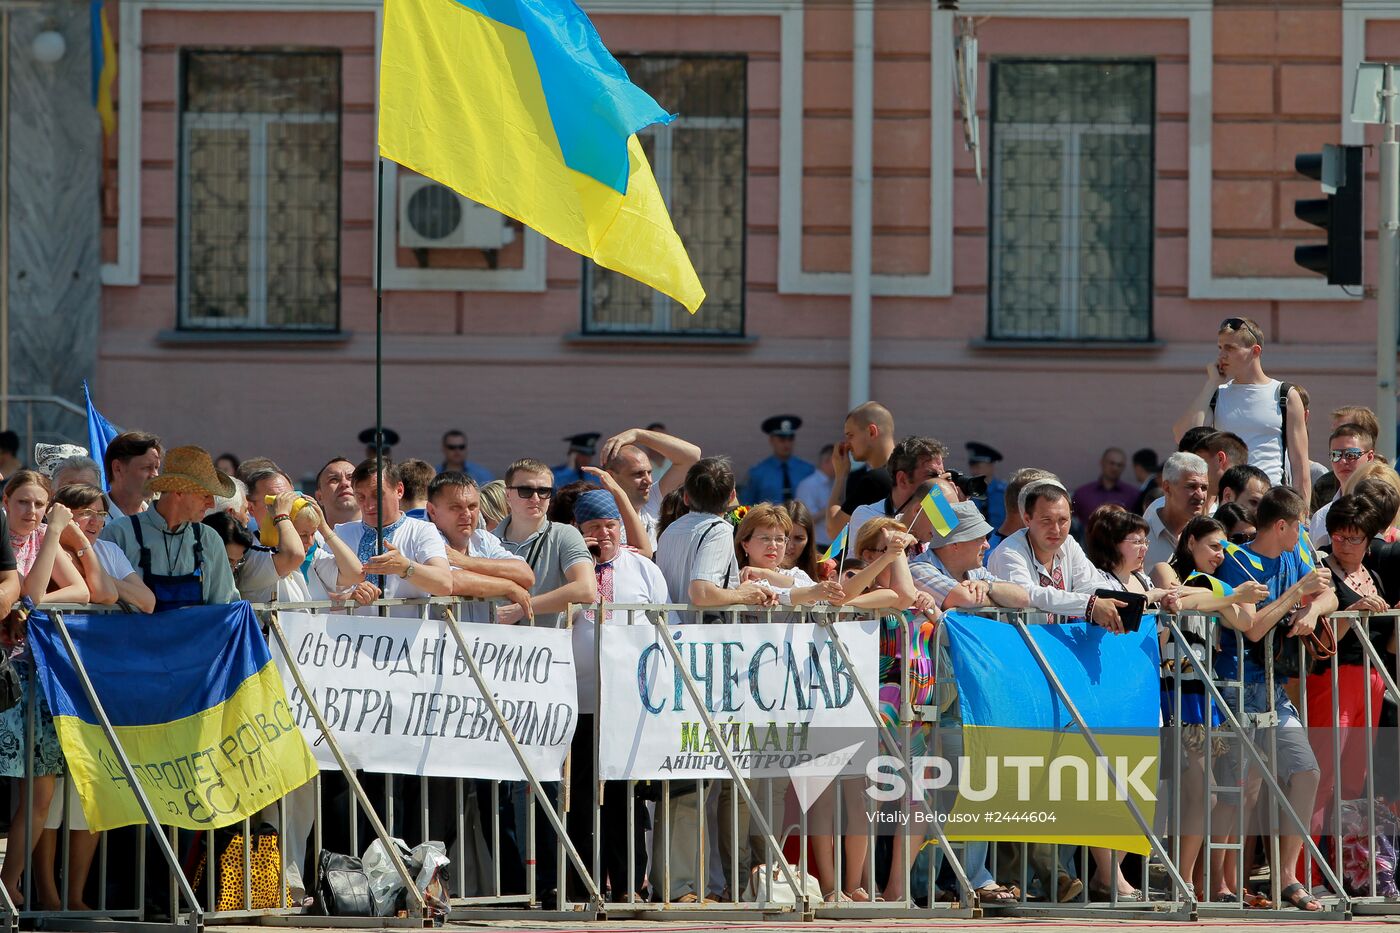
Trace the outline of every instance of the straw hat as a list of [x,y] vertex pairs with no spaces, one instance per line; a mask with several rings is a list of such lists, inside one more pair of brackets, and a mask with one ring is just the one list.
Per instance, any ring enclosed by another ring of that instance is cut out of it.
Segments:
[[205,493],[216,496],[231,497],[236,489],[231,478],[215,468],[209,453],[199,446],[185,446],[172,449],[166,453],[161,474],[148,482],[145,487],[145,492],[176,492]]

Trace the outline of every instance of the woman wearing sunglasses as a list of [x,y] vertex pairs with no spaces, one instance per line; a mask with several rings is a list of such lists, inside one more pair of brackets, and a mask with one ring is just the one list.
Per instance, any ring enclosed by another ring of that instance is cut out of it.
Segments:
[[[1327,826],[1326,818],[1335,812],[1333,760],[1333,736],[1322,730],[1336,729],[1335,739],[1340,748],[1342,799],[1347,800],[1364,797],[1367,766],[1366,731],[1378,725],[1383,706],[1384,678],[1374,664],[1368,665],[1362,638],[1370,640],[1377,659],[1396,651],[1396,629],[1394,616],[1371,617],[1363,627],[1355,619],[1335,618],[1336,653],[1334,660],[1314,661],[1306,678],[1307,722],[1322,772],[1313,815],[1314,832]],[[1323,562],[1331,572],[1338,603],[1343,611],[1381,613],[1393,607],[1397,594],[1390,592],[1381,576],[1363,564],[1375,532],[1387,523],[1373,500],[1351,494],[1334,501],[1327,517],[1327,531],[1331,548]],[[1333,722],[1333,661],[1336,665],[1336,718]]]
[[1236,503],[1232,502],[1220,506],[1215,512],[1213,517],[1225,529],[1226,541],[1237,546],[1244,545],[1252,541],[1256,533],[1256,529],[1250,517],[1242,507]]

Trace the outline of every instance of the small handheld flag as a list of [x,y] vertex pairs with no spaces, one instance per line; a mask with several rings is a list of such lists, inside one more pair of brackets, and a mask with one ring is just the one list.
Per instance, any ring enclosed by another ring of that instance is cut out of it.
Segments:
[[1225,597],[1233,594],[1234,588],[1213,576],[1197,571],[1188,575],[1187,582],[1196,581],[1202,581],[1200,585],[1210,590],[1214,595]]
[[940,487],[934,486],[921,502],[921,508],[935,530],[941,535],[946,537],[959,524],[960,520],[948,499]]
[[1261,560],[1255,555],[1233,543],[1226,542],[1223,547],[1227,554],[1243,567],[1243,562],[1247,562],[1256,571],[1263,572],[1264,568]]
[[1299,539],[1297,551],[1299,557],[1302,561],[1310,570],[1315,568],[1316,564],[1315,559],[1306,529],[1300,529]]
[[91,85],[92,102],[100,117],[104,136],[109,136],[116,128],[116,117],[113,90],[115,84],[117,63],[115,45],[110,24],[107,17],[104,0],[92,0],[89,4],[92,64]]
[[832,542],[823,556],[822,560],[832,559],[842,553],[846,545],[849,529],[848,524]]

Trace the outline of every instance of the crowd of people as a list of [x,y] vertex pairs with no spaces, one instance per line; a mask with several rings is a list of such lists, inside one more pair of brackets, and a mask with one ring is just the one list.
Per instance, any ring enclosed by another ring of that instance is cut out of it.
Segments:
[[[518,458],[498,481],[468,459],[465,433],[446,433],[441,466],[384,456],[394,433],[365,433],[366,456],[328,459],[305,491],[272,459],[220,457],[137,431],[120,434],[94,460],[78,448],[43,448],[33,468],[6,473],[0,531],[0,598],[7,602],[125,604],[145,612],[240,600],[287,603],[334,599],[365,613],[379,597],[459,596],[497,601],[494,622],[573,628],[582,712],[571,780],[587,800],[597,688],[592,659],[598,621],[590,610],[567,619],[568,607],[602,603],[689,603],[685,623],[723,620],[725,607],[746,607],[738,619],[798,619],[803,606],[846,606],[882,620],[881,693],[915,668],[893,635],[909,619],[933,656],[943,612],[987,607],[1038,610],[1052,623],[1080,619],[1120,634],[1130,605],[1215,613],[1219,623],[1183,622],[1187,646],[1163,636],[1162,716],[1183,735],[1184,809],[1207,810],[1222,841],[1238,807],[1254,807],[1261,775],[1201,739],[1223,717],[1199,684],[1167,676],[1214,651],[1217,676],[1245,684],[1223,689],[1226,700],[1255,716],[1276,715],[1274,769],[1292,804],[1319,831],[1339,780],[1344,800],[1364,796],[1367,760],[1361,726],[1379,722],[1383,682],[1366,664],[1361,627],[1327,617],[1339,609],[1380,612],[1400,601],[1400,477],[1374,450],[1380,426],[1367,408],[1334,411],[1325,464],[1309,459],[1307,393],[1263,373],[1263,331],[1252,320],[1223,320],[1206,385],[1173,427],[1177,449],[1160,463],[1154,451],[1105,450],[1098,478],[1071,491],[1054,473],[1029,467],[997,479],[998,451],[970,441],[968,475],[948,470],[949,447],[932,437],[898,435],[890,409],[875,401],[854,408],[815,465],[793,456],[797,417],[781,414],[762,423],[774,453],[740,480],[732,464],[655,425],[614,434],[572,436],[567,464]],[[17,899],[25,852],[34,852],[34,889],[42,907],[60,907],[56,870],[69,872],[69,908],[81,909],[96,837],[80,832],[59,867],[53,832],[64,762],[46,708],[30,746],[22,705],[0,716],[0,774],[20,780],[1,880]],[[629,821],[625,793],[604,794],[601,846],[604,890],[615,900],[634,892],[682,903],[707,901],[743,885],[764,849],[749,842],[747,811],[734,835],[726,818],[716,842],[723,880],[701,878],[694,836],[706,796],[690,792],[670,802],[668,892],[624,853],[643,850],[647,810],[639,799]],[[813,829],[813,862],[826,899],[834,902],[904,897],[904,866],[869,874],[864,830]],[[1073,901],[1087,884],[1095,898],[1142,899],[1110,851],[1093,849],[1088,865],[1033,844],[1028,851],[1034,894],[1048,900]],[[1181,875],[1199,886],[1209,859],[1211,886],[1200,898],[1265,906],[1265,897],[1237,883],[1233,852],[1181,828]],[[1285,902],[1306,912],[1321,909],[1312,879],[1298,874],[1304,835],[1284,822],[1277,873]],[[985,904],[1018,898],[1014,876],[993,877],[990,845],[973,843],[964,867]],[[1334,645],[1340,674],[1320,659],[1289,680],[1264,652],[1300,641]],[[1343,727],[1342,770],[1334,774],[1331,751],[1313,748],[1295,703],[1306,693],[1309,727]],[[1396,647],[1393,621],[1382,617],[1363,633],[1391,664]],[[940,531],[920,504],[937,488],[959,520]],[[286,827],[288,863],[300,879],[308,824]],[[1206,775],[1245,787],[1243,798],[1206,795]],[[556,887],[553,858],[540,858],[538,891]],[[6,632],[25,678],[22,628]],[[591,820],[577,820],[580,844],[591,847]],[[34,838],[26,839],[23,807],[32,799]],[[731,782],[713,782],[725,814]],[[536,820],[539,844],[553,845],[546,821]]]

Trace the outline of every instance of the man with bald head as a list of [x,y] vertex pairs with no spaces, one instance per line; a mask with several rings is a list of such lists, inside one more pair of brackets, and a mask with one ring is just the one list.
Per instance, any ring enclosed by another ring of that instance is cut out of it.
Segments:
[[[702,457],[701,449],[692,443],[657,430],[633,428],[610,437],[603,445],[601,461],[605,470],[618,482],[641,517],[653,550],[656,545],[661,501],[668,494],[681,486],[689,468]],[[653,468],[658,457],[661,467]]]
[[[893,415],[881,403],[870,401],[854,408],[845,418],[842,442],[833,450],[832,461],[835,472],[825,517],[828,533],[833,540],[847,524],[858,506],[880,501],[892,493],[893,478],[886,466],[895,447]],[[864,463],[864,469],[852,471],[851,458]]]

